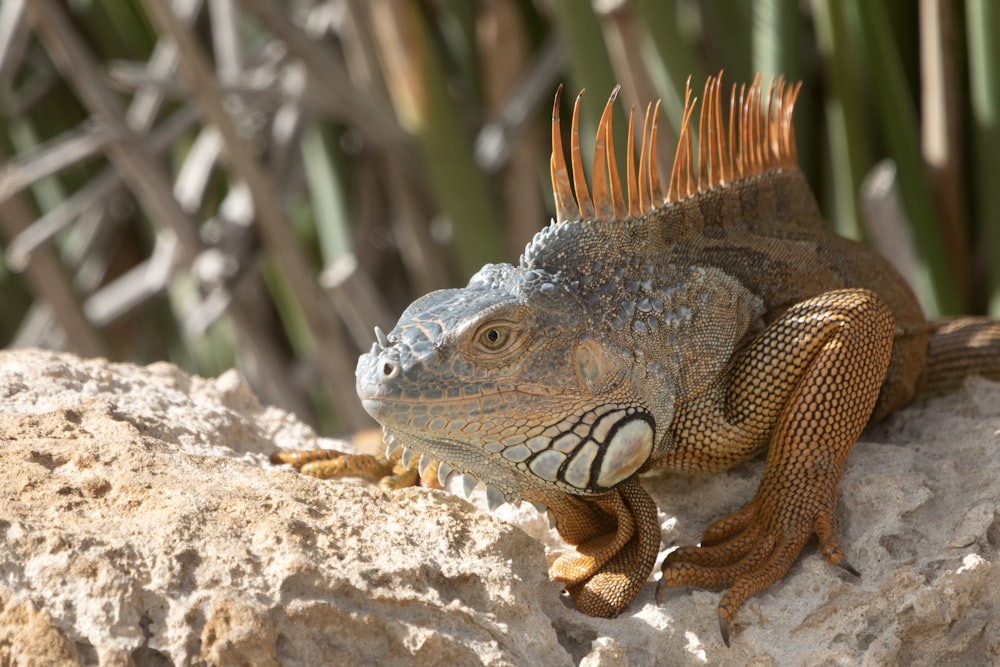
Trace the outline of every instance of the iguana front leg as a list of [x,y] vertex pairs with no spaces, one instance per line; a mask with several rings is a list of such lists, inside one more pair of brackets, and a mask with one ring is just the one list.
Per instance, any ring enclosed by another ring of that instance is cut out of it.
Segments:
[[[295,450],[279,450],[272,453],[270,457],[271,464],[289,464],[304,474],[321,479],[340,477],[357,477],[377,485],[384,490],[389,491],[417,485],[438,489],[442,488],[438,475],[439,461],[431,461],[422,471],[418,470],[416,462],[411,462],[411,467],[403,463],[403,448],[397,447],[382,456],[360,453],[349,453],[331,449]],[[371,432],[365,431],[358,435],[359,440],[372,440]]]
[[653,568],[660,549],[660,528],[656,505],[635,478],[631,478],[610,493],[594,497],[581,497],[555,491],[543,499],[556,523],[556,528],[563,540],[576,548],[555,559],[549,570],[550,578],[565,585],[580,611],[588,615],[609,618],[619,615],[635,596],[647,580]]
[[767,446],[766,468],[755,497],[741,510],[712,524],[705,532],[701,546],[680,548],[667,556],[657,594],[660,598],[667,587],[693,586],[726,591],[718,607],[720,626],[727,645],[729,626],[744,601],[783,577],[813,533],[818,536],[824,558],[851,571],[840,546],[835,515],[837,486],[848,454],[872,413],[893,348],[894,320],[880,297],[866,290],[832,291],[794,306],[781,318],[769,326],[738,359],[709,394],[680,412],[674,422],[675,448],[659,464],[694,471],[710,471],[729,466],[761,446]]
[[[630,479],[610,493],[595,497],[580,497],[556,490],[536,497],[545,504],[563,541],[575,548],[557,558],[549,569],[550,578],[563,584],[582,612],[589,615],[610,618],[620,614],[646,582],[654,566],[660,547],[660,529],[656,505],[636,479]],[[342,452],[328,449],[306,450],[280,450],[271,455],[271,463],[291,465],[305,474],[323,479],[335,477],[358,477],[377,484],[386,491],[419,484],[433,488],[441,488],[437,478],[438,461],[431,462],[422,475],[405,467],[400,460],[402,449],[398,448],[387,457]]]

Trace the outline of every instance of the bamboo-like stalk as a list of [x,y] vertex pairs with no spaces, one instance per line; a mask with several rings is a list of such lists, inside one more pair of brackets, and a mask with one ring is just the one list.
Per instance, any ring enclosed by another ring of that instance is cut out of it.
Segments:
[[[428,187],[422,175],[414,175],[410,170],[412,165],[399,158],[393,147],[376,144],[380,158],[376,160],[361,160],[354,173],[355,191],[362,193],[357,198],[358,221],[357,234],[390,230],[414,292],[421,294],[447,287],[452,283],[441,245],[431,238],[428,221],[430,212]],[[345,4],[345,21],[342,32],[345,68],[352,83],[365,92],[372,106],[382,109],[391,108],[389,93],[382,75],[374,36],[368,27],[368,0],[348,0]],[[355,247],[355,252],[364,267],[364,257],[374,249],[370,247]],[[405,147],[410,148],[409,142],[402,142]],[[377,189],[380,196],[372,196]]]
[[304,171],[309,185],[309,193],[314,224],[318,238],[320,251],[324,266],[329,266],[348,254],[351,246],[351,235],[343,184],[344,180],[339,173],[322,128],[317,125],[312,125],[304,129],[300,147]]
[[752,2],[733,2],[729,0],[703,0],[699,5],[705,38],[712,57],[716,58],[717,62],[710,62],[710,68],[722,67],[735,81],[750,81],[753,75],[752,43],[752,33],[750,28],[752,16]]
[[979,233],[985,241],[988,271],[987,311],[991,316],[1000,318],[1000,190],[997,186],[997,176],[1000,172],[1000,42],[1000,6],[992,0],[966,0],[966,28],[968,36],[969,68],[972,120],[971,132],[974,166],[971,173],[975,188],[975,208],[980,226]]
[[[652,75],[647,65],[649,61],[644,52],[644,46],[648,39],[638,14],[630,3],[602,3],[611,6],[597,12],[604,36],[604,40],[618,81],[622,86],[621,96],[624,100],[626,108],[644,109],[649,102],[658,98]],[[677,126],[669,122],[657,134],[657,153],[665,157],[674,155],[676,151]],[[667,190],[669,169],[661,169],[662,189]],[[642,133],[637,123],[633,130],[636,144],[641,145]],[[616,148],[620,152],[624,147],[617,143]],[[672,125],[675,131],[670,132]]]
[[930,288],[925,308],[932,314],[956,314],[961,311],[953,270],[949,263],[926,177],[920,149],[917,115],[907,86],[899,54],[895,49],[893,35],[882,6],[878,3],[856,0],[876,94],[881,128],[891,154],[896,162],[904,205],[913,226],[915,244],[925,264]]
[[844,4],[838,0],[814,0],[813,5],[818,45],[826,74],[826,94],[824,101],[829,158],[831,193],[827,198],[830,220],[837,232],[850,238],[859,239],[863,236],[859,220],[858,195],[866,173],[874,162],[871,149],[872,138],[865,120],[864,97],[865,82],[861,77],[862,70],[856,61],[856,51],[850,48],[854,35],[849,27]]
[[959,70],[956,60],[957,55],[950,46],[956,42],[954,6],[950,0],[920,0],[921,72],[921,149],[930,182],[949,262],[954,271],[956,288],[962,312],[966,312],[970,304],[971,265],[965,239],[964,175],[963,170],[961,131],[962,102],[959,85]]
[[[655,50],[655,54],[647,54],[648,67],[652,78],[663,101],[663,110],[675,137],[678,135],[682,119],[685,84],[689,76],[696,87],[707,79],[707,71],[700,59],[695,55],[694,46],[678,25],[678,13],[677,0],[633,0],[641,21],[645,25],[648,38]],[[738,73],[730,71],[730,77]],[[661,153],[668,156],[672,153]]]
[[429,35],[427,26],[415,4],[396,0],[377,0],[371,3],[372,23],[383,71],[396,112],[402,126],[412,134],[421,150],[425,169],[437,200],[450,219],[454,234],[458,263],[464,278],[473,275],[483,264],[503,259],[496,251],[506,247],[489,184],[475,164],[472,141],[461,115],[446,87],[439,56]]
[[[492,120],[502,116],[504,103],[517,92],[518,84],[531,64],[530,46],[521,15],[513,1],[487,3],[480,14],[477,29],[477,43],[486,108]],[[537,175],[537,166],[544,153],[544,135],[536,122],[529,121],[512,140],[504,166],[498,175],[500,194],[503,200],[504,225],[511,254],[518,253],[546,221],[542,196]]]
[[752,3],[751,42],[753,69],[767,77],[783,74],[790,78],[797,78],[799,68],[796,56],[799,48],[798,13],[798,3],[790,0],[758,0]]

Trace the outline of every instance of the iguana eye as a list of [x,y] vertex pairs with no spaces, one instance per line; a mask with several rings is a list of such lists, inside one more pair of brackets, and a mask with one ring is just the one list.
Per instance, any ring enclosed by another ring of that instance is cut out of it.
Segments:
[[482,346],[491,351],[496,351],[501,349],[506,346],[510,338],[510,328],[503,326],[494,325],[484,328],[479,334],[478,339]]

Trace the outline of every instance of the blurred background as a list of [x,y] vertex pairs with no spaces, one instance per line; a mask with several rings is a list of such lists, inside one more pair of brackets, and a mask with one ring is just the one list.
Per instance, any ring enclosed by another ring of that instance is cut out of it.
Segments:
[[564,82],[563,117],[577,91],[586,87],[581,122],[586,142],[614,83],[622,84],[614,129],[620,157],[624,152],[628,107],[663,98],[658,151],[668,174],[688,76],[698,92],[708,75],[724,70],[726,85],[763,73],[805,82],[795,111],[799,156],[830,225],[842,234],[876,245],[902,269],[930,314],[1000,313],[1000,3],[989,0],[593,0],[1,0],[0,25],[0,345],[44,347],[138,363],[166,360],[207,377],[236,366],[266,401],[291,410],[330,435],[372,425],[353,393],[356,357],[372,345],[374,324],[388,332],[405,306],[427,291],[462,284],[485,262],[515,261],[524,245],[553,215],[548,170],[552,94]]

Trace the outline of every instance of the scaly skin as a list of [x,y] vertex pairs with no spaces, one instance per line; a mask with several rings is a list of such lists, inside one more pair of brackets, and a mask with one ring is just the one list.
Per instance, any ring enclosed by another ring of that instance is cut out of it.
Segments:
[[[576,192],[571,192],[556,118],[552,169],[558,219],[530,242],[518,266],[487,265],[462,289],[435,292],[415,301],[357,364],[357,389],[366,409],[382,424],[390,440],[443,463],[440,471],[469,473],[512,499],[544,503],[571,550],[552,563],[549,576],[564,583],[583,613],[608,617],[621,613],[647,579],[659,551],[660,530],[655,506],[637,476],[655,467],[692,472],[719,472],[766,451],[766,466],[758,491],[745,507],[707,528],[701,546],[680,548],[667,557],[657,595],[676,585],[725,590],[717,612],[725,642],[739,605],[783,576],[812,535],[817,535],[824,558],[851,571],[839,541],[835,511],[837,488],[845,460],[864,426],[918,397],[954,387],[973,371],[1000,379],[1000,324],[980,319],[927,324],[909,288],[888,263],[867,248],[829,233],[795,161],[790,116],[796,89],[765,92],[759,79],[751,87],[727,141],[724,136],[718,79],[706,85],[701,134],[706,140],[697,170],[687,123],[665,198],[655,168],[655,116],[647,115],[638,173],[628,146],[628,207],[617,182],[614,154],[601,139],[610,136],[610,111],[599,129],[591,200],[579,161],[576,122],[571,137]],[[372,472],[373,461],[347,458],[336,473]]]

